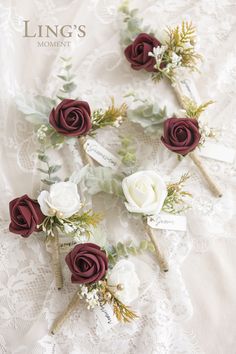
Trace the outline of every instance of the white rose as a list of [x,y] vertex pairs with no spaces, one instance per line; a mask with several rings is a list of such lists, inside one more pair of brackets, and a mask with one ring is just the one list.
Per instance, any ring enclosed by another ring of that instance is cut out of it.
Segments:
[[108,280],[108,285],[115,294],[118,299],[125,304],[129,304],[130,303],[137,298],[139,293],[140,281],[135,270],[135,267],[133,263],[127,260],[121,260],[115,265],[108,275],[107,282]]
[[40,205],[41,210],[44,215],[51,216],[56,215],[60,217],[66,218],[71,216],[77,212],[81,207],[80,201],[80,197],[78,193],[76,184],[69,181],[67,182],[61,182],[53,184],[50,188],[50,191],[42,191],[38,197],[38,201]]
[[133,174],[125,178],[122,182],[122,186],[124,195],[127,201],[125,205],[128,211],[136,213],[141,213],[145,215],[151,215],[156,214],[160,212],[163,206],[165,200],[167,196],[167,188],[163,179],[154,171],[149,170],[145,171],[140,171]]

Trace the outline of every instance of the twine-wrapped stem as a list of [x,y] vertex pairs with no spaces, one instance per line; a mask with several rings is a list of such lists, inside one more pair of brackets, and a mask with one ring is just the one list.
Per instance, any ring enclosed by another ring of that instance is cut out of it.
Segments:
[[158,244],[157,239],[153,232],[153,230],[147,223],[145,219],[144,218],[143,222],[146,234],[147,234],[154,246],[155,250],[155,254],[160,267],[160,270],[163,272],[168,272],[169,268],[167,261],[162,253]]
[[[220,189],[217,185],[215,181],[213,179],[209,174],[202,161],[195,151],[192,152],[188,154],[201,173],[207,184],[210,190],[213,194],[214,196],[218,197],[222,197],[222,193]],[[185,103],[184,97],[181,91],[181,89],[179,85],[175,85],[174,87],[174,91],[181,107],[185,108],[184,105],[184,101]]]
[[51,334],[53,335],[57,333],[60,330],[64,323],[70,316],[78,306],[80,301],[80,298],[78,292],[76,292],[72,299],[64,311],[55,321],[51,329]]
[[220,189],[217,185],[216,183],[208,173],[202,161],[199,157],[195,152],[192,152],[188,154],[194,163],[198,168],[205,180],[211,192],[217,197],[222,197],[222,193]]
[[61,265],[60,260],[59,241],[58,231],[56,227],[54,227],[53,231],[53,235],[50,236],[51,247],[52,251],[52,260],[54,272],[56,283],[57,289],[60,290],[63,286],[63,279]]

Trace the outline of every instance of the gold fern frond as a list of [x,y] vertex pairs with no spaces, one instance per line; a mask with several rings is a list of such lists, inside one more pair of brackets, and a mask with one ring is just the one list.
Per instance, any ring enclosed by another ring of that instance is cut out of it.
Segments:
[[113,125],[117,122],[121,122],[126,116],[126,114],[128,106],[124,103],[123,103],[118,107],[115,106],[114,97],[111,97],[111,103],[109,107],[104,111],[102,110],[97,110],[93,112],[92,120],[93,128],[94,129],[96,129],[104,127],[109,125]]
[[103,303],[108,303],[112,305],[114,313],[118,321],[126,323],[138,318],[138,315],[127,306],[120,301],[116,296],[114,292],[112,291],[108,285],[106,280],[100,284],[100,289]]
[[84,224],[89,225],[95,226],[100,223],[103,218],[102,214],[98,213],[92,212],[92,210],[88,210],[82,214],[77,213],[68,218],[70,222],[79,222]]
[[192,118],[198,119],[200,116],[206,109],[209,105],[214,103],[214,101],[210,100],[198,106],[194,101],[185,96],[182,99],[183,106],[186,112],[187,117]]

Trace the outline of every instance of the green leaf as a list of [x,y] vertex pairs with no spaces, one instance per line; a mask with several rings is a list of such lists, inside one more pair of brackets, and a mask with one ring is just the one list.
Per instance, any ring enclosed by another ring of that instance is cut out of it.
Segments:
[[71,92],[76,89],[77,85],[72,82],[70,82],[68,83],[63,85],[63,90],[64,88],[65,92]]
[[54,177],[50,179],[45,178],[47,179],[41,179],[41,180],[44,184],[51,185],[55,183],[60,182],[60,178],[56,177]]
[[67,98],[62,96],[57,95],[56,97],[62,101]]
[[160,108],[158,104],[156,103],[152,103],[148,102],[146,103],[138,106],[134,109],[128,109],[127,112],[127,116],[128,120],[141,125],[145,130],[153,133],[161,127],[161,125],[167,116],[166,107]]
[[72,67],[72,64],[67,65],[65,66],[65,70],[69,71]]
[[155,248],[152,242],[149,242],[148,245],[148,250],[153,253],[155,252]]
[[117,247],[116,245],[117,251],[118,256],[121,256],[126,254],[126,252],[124,244],[120,242],[118,242]]
[[61,56],[60,58],[62,61],[67,62],[71,61],[72,58],[71,57],[67,57],[67,58]]
[[43,169],[41,168],[37,168],[37,170],[45,174],[48,174],[48,170]]
[[102,191],[111,194],[121,197],[123,196],[123,192],[122,188],[121,183],[124,177],[124,176],[113,171],[112,169],[100,166],[96,167],[91,167],[91,166],[87,168],[86,173],[83,178],[88,189],[88,192],[93,195]]
[[147,250],[148,246],[148,241],[146,240],[142,240],[140,243],[139,248],[142,250]]
[[55,100],[52,99],[45,96],[41,96],[39,95],[31,97],[30,96],[26,98],[22,95],[20,95],[15,98],[16,105],[19,111],[20,111],[25,114],[25,119],[31,123],[36,124],[43,124],[48,123],[48,118],[52,109],[55,105],[56,104]]
[[56,132],[54,132],[51,136],[50,138],[51,142],[52,145],[54,146],[59,145],[64,143],[65,137],[63,135]]
[[47,185],[51,185],[55,183],[56,182],[48,179],[41,179],[41,182]]
[[52,165],[54,166],[50,166],[48,172],[50,174],[51,174],[55,173],[61,169],[61,165]]
[[67,81],[67,76],[63,75],[57,75],[57,77],[65,81]]
[[48,156],[43,154],[38,154],[38,159],[43,162],[48,162]]

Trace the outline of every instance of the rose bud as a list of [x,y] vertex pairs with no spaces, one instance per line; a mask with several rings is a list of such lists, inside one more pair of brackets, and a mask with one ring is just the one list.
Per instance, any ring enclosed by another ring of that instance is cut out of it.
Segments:
[[161,43],[154,37],[150,35],[145,33],[140,33],[136,38],[125,50],[124,53],[127,59],[131,64],[131,67],[135,70],[139,70],[143,69],[149,72],[154,72],[157,70],[153,67],[156,63],[156,61],[154,57],[149,56],[149,52],[153,52],[153,48],[156,47],[160,47]]
[[26,195],[22,195],[24,196],[17,198],[13,200],[9,203],[9,207],[11,222],[9,226],[9,231],[16,234],[20,234],[23,237],[28,237],[34,232],[41,231],[37,227],[37,225],[40,225],[43,221],[45,217],[42,213],[39,205],[37,201],[33,200]]
[[80,136],[84,135],[88,133],[92,126],[91,119],[91,113],[90,108],[88,103],[84,101],[80,101],[69,99],[64,99],[57,107],[52,109],[49,117],[49,121],[53,128],[59,133],[64,135],[73,137]]
[[131,175],[124,178],[122,182],[122,187],[124,195],[126,199],[125,205],[128,211],[135,213],[140,213],[144,215],[152,215],[156,214],[160,212],[163,206],[165,200],[167,196],[167,188],[164,181],[155,171],[148,170],[146,171],[138,171]]
[[198,146],[201,136],[199,129],[198,123],[196,119],[186,118],[168,118],[164,123],[164,134],[161,138],[164,145],[170,150],[174,152],[184,156],[195,149]]
[[105,276],[108,269],[108,258],[106,254],[98,245],[91,243],[80,244],[76,245],[72,251],[67,255],[65,259],[68,266],[72,274],[71,279],[72,283],[77,283],[81,284],[86,283],[92,283],[96,282],[100,280]]

